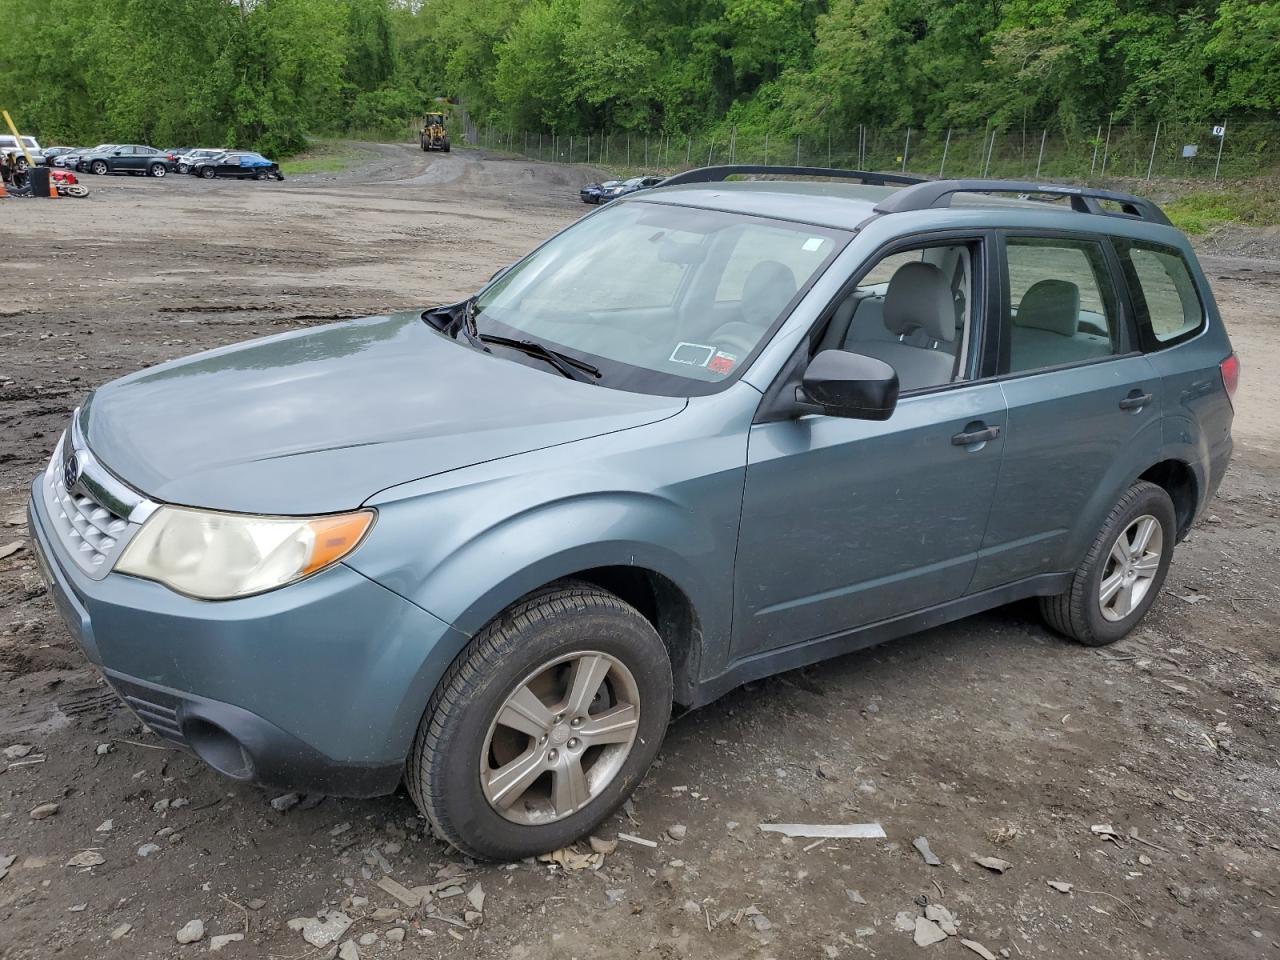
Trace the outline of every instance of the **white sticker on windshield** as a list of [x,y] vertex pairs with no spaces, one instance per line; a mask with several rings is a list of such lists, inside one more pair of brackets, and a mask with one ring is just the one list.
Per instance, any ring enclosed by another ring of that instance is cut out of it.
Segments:
[[806,240],[802,246],[802,249],[807,252],[812,252],[820,249],[824,242],[824,238],[813,237]]

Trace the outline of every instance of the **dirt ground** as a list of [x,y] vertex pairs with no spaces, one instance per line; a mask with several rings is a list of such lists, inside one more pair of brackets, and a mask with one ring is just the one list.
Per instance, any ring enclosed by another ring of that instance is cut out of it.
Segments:
[[[310,798],[282,814],[259,789],[232,784],[152,736],[113,698],[66,633],[40,583],[29,545],[0,561],[0,747],[31,746],[0,755],[0,958],[190,957],[211,951],[215,935],[244,934],[218,951],[225,957],[322,958],[350,939],[342,957],[631,958],[975,957],[960,937],[1008,957],[1230,960],[1280,955],[1280,389],[1280,262],[1213,255],[1204,260],[1244,366],[1236,423],[1236,460],[1209,515],[1178,550],[1164,595],[1136,635],[1104,651],[1072,645],[1047,632],[1029,605],[1011,607],[747,687],[674,722],[657,766],[601,837],[627,833],[657,844],[621,843],[594,871],[530,862],[501,866],[467,863],[431,837],[405,794],[367,801]],[[21,505],[71,411],[88,388],[151,363],[282,329],[456,299],[581,212],[578,170],[459,152],[430,158],[406,146],[374,146],[379,158],[356,171],[270,183],[86,178],[94,193],[88,201],[0,201],[0,543],[27,543]],[[881,822],[888,840],[793,841],[757,829],[761,822]],[[959,935],[923,948],[895,922],[915,920],[925,902],[948,908]],[[312,947],[288,921],[340,909],[355,922],[331,947]],[[430,917],[404,907],[376,884],[386,874],[407,887],[437,885]],[[193,919],[203,922],[204,939],[183,947],[174,935]],[[928,866],[912,844],[923,835],[943,864]],[[1009,861],[1002,875],[974,863],[975,854]],[[50,802],[58,812],[35,820],[30,811]],[[483,910],[467,899],[481,885]]]

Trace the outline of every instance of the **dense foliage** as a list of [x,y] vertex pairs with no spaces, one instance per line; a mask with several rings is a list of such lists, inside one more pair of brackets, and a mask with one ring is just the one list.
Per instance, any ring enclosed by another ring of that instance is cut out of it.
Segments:
[[0,100],[48,140],[138,139],[153,142],[232,142],[280,152],[298,147],[308,131],[402,128],[439,95],[460,98],[474,118],[524,130],[686,132],[726,125],[804,135],[857,123],[925,127],[1044,124],[1080,130],[1113,113],[1119,121],[1202,121],[1223,116],[1273,118],[1280,105],[1280,0],[0,0],[5,41],[0,57]]

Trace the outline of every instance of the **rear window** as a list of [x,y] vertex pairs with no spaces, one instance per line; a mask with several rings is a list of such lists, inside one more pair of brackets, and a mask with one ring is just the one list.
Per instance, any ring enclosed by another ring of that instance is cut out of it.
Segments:
[[1178,250],[1125,239],[1116,243],[1130,288],[1139,322],[1160,346],[1170,345],[1195,335],[1204,325],[1204,309],[1185,259]]

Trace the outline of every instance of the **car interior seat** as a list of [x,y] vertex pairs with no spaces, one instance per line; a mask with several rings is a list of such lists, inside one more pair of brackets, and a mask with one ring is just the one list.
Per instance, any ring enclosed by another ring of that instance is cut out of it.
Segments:
[[710,343],[727,349],[740,351],[742,356],[750,353],[766,330],[778,317],[784,307],[796,294],[798,285],[793,271],[780,261],[762,260],[752,267],[744,282],[738,319],[724,323],[711,334]]
[[1010,337],[1011,370],[1024,370],[1080,361],[1110,354],[1110,344],[1105,338],[1079,335],[1080,293],[1077,284],[1061,279],[1045,279],[1035,283],[1025,291],[1014,314]]

